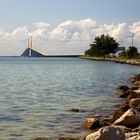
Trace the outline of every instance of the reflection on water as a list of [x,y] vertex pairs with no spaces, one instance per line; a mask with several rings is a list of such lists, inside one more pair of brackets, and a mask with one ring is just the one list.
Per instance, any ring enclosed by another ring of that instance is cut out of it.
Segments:
[[[81,126],[85,116],[88,116],[88,114],[92,114],[91,110],[99,108],[109,109],[110,107],[115,106],[119,104],[119,100],[115,94],[115,88],[119,85],[127,83],[129,84],[128,79],[131,75],[139,72],[139,67],[135,66],[126,65],[118,64],[110,62],[101,62],[97,61],[83,60],[76,58],[19,58],[14,58],[4,57],[0,59],[0,136],[2,140],[8,140],[6,139],[15,140],[25,140],[36,137],[43,136],[51,137],[62,136],[81,135],[84,131]],[[67,111],[70,108],[78,108],[85,111],[85,112],[74,113]]]

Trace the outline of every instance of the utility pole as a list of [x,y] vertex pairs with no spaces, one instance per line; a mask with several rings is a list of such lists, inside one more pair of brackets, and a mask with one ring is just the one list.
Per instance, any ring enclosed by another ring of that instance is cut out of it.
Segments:
[[132,36],[132,47],[134,43],[134,34],[133,32],[131,38]]
[[122,48],[123,44],[123,39],[121,38],[120,45]]

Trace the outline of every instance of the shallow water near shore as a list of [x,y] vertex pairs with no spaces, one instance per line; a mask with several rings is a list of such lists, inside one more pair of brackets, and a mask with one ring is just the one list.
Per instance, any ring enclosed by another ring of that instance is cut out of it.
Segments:
[[[126,84],[130,85],[129,78],[135,74],[140,72],[140,67],[136,66],[120,64],[112,62],[108,62],[87,60],[76,58],[32,58],[10,57],[1,57],[0,60],[0,139],[5,140],[26,140],[42,136],[51,138],[63,136],[78,136],[83,135],[85,131],[82,127],[82,124],[85,117],[92,114],[94,111],[99,109],[104,110],[109,110],[114,108],[120,104],[120,100],[116,94],[116,87],[120,85]],[[81,112],[71,112],[67,111],[71,108],[77,108],[83,111]]]

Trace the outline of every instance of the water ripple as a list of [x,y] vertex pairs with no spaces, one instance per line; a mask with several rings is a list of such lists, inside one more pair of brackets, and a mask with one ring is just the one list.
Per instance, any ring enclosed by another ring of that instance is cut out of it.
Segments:
[[[1,139],[6,140],[25,140],[41,136],[46,136],[50,137],[74,135],[73,133],[81,135],[84,130],[80,129],[85,116],[92,115],[95,113],[101,113],[102,116],[104,112],[109,115],[109,110],[113,105],[113,108],[117,107],[120,103],[120,101],[115,94],[115,90],[118,85],[125,84],[131,84],[127,79],[134,74],[139,72],[139,67],[135,66],[127,65],[123,65],[114,63],[98,61],[93,61],[69,58],[65,59],[53,58],[52,59],[48,58],[9,58],[3,57],[5,58],[0,58],[0,131]],[[77,113],[67,112],[71,108],[78,108],[86,111]]]

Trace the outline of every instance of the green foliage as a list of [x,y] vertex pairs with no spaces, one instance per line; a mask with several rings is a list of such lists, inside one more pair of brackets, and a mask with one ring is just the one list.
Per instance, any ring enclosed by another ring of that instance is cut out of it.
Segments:
[[98,36],[96,37],[94,42],[91,44],[90,45],[91,48],[89,50],[85,51],[85,54],[91,56],[103,56],[107,55],[111,53],[115,53],[117,50],[119,45],[114,38],[113,38],[108,35],[104,35],[104,34],[100,36]]
[[122,57],[126,58],[127,56],[127,52],[125,51],[123,51],[119,53],[119,56]]
[[138,55],[138,51],[136,47],[132,46],[130,46],[127,51],[127,57],[129,58],[133,58],[137,56]]
[[132,59],[130,58],[139,58],[140,57],[140,53],[139,55],[137,48],[133,46],[130,46],[127,50],[120,53],[119,54],[120,57]]
[[138,55],[134,58],[140,59],[140,53],[138,53]]

